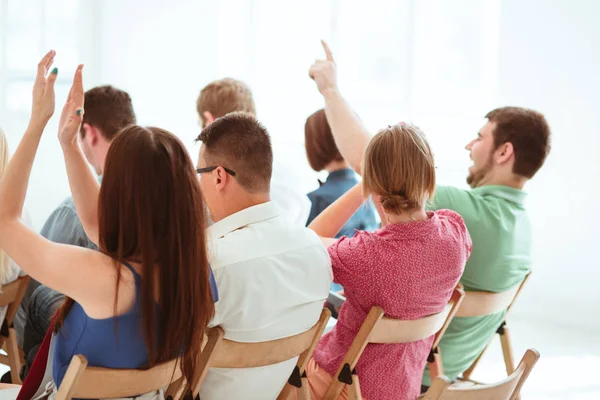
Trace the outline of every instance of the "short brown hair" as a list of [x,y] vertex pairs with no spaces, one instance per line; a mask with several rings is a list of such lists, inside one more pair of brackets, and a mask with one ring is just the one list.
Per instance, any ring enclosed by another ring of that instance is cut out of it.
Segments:
[[218,165],[231,169],[236,173],[235,178],[244,189],[251,193],[268,193],[270,189],[270,184],[272,173],[273,155],[270,137],[266,129],[252,114],[244,112],[233,112],[217,119],[211,124],[203,129],[197,139],[205,145],[205,157],[207,164]]
[[334,161],[344,161],[336,145],[329,125],[326,116],[325,111],[322,109],[317,111],[308,117],[305,124],[305,144],[307,156],[311,168],[317,172],[323,170],[325,166]]
[[365,152],[363,166],[363,188],[365,196],[372,193],[382,196],[382,207],[387,211],[395,214],[423,207],[428,199],[432,201],[435,189],[435,168],[433,154],[424,135],[417,126],[401,123],[379,131],[371,140]]
[[515,158],[513,169],[513,173],[527,178],[532,178],[541,167],[550,151],[550,128],[544,116],[539,112],[529,109],[517,107],[505,107],[495,109],[487,113],[485,117],[491,122],[496,124],[493,134],[495,147],[496,148],[503,144],[508,142],[512,144],[514,150]]
[[102,135],[109,141],[113,140],[117,132],[125,127],[136,123],[136,117],[133,108],[132,101],[128,93],[109,85],[92,88],[85,93],[83,122],[80,132],[82,138],[85,137],[85,131],[82,126],[86,123],[99,129]]
[[207,111],[210,112],[214,118],[219,118],[231,112],[242,111],[256,115],[255,105],[251,90],[244,82],[230,78],[224,78],[210,83],[202,89],[197,100],[197,110],[204,126],[206,123],[203,112]]

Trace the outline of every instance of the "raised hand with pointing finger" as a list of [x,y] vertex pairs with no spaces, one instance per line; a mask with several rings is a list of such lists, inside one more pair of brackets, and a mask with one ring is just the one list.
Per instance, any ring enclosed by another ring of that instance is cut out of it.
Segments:
[[321,59],[316,60],[314,64],[310,68],[309,75],[315,82],[321,94],[325,94],[326,91],[332,89],[337,89],[337,71],[335,62],[331,51],[326,42],[323,39],[321,42],[325,52],[326,57],[325,60]]
[[360,174],[362,170],[362,162],[363,154],[371,138],[370,134],[356,114],[342,96],[337,85],[337,68],[331,50],[323,40],[322,43],[326,56],[325,60],[316,60],[309,70],[309,75],[315,82],[325,102],[325,111],[328,123],[330,127],[336,144],[343,158],[356,172]]

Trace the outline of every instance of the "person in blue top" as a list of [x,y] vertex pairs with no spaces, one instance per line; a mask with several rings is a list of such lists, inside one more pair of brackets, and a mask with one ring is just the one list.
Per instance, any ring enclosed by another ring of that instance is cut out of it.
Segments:
[[[307,226],[325,209],[358,183],[358,179],[355,173],[342,157],[334,141],[324,110],[320,109],[307,118],[305,126],[305,143],[307,158],[312,169],[318,172],[325,170],[329,173],[325,182],[319,182],[321,187],[307,194],[312,204],[309,217],[306,224]],[[353,237],[356,230],[364,230],[371,231],[377,229],[378,225],[375,215],[375,209],[370,201],[364,204],[350,219],[339,232],[336,238],[344,236]]]
[[67,300],[56,316],[53,378],[56,386],[60,385],[72,356],[78,353],[87,357],[89,366],[113,368],[146,368],[178,357],[186,382],[192,382],[201,349],[205,329],[214,313],[213,293],[210,287],[205,231],[206,220],[203,201],[193,164],[182,142],[166,130],[131,125],[123,129],[114,139],[107,155],[101,187],[87,166],[77,138],[83,116],[84,96],[81,64],[76,70],[72,86],[59,123],[59,138],[63,151],[73,200],[88,238],[99,247],[100,251],[52,242],[27,228],[20,220],[30,174],[43,131],[54,112],[54,85],[58,72],[57,67],[50,71],[56,52],[50,51],[39,63],[33,90],[32,110],[29,125],[0,182],[0,245],[7,255],[35,280],[67,296]]
[[[328,171],[326,182],[319,181],[320,187],[307,194],[312,204],[309,217],[306,223],[307,226],[323,211],[358,183],[358,179],[355,173],[342,157],[336,145],[329,125],[324,110],[320,109],[308,117],[305,124],[305,144],[307,157],[311,168],[317,172]],[[356,230],[365,231],[372,231],[378,228],[374,206],[370,200],[362,205],[337,234],[336,239],[344,236],[353,237]],[[338,283],[331,283],[331,290],[338,292],[344,289]],[[331,308],[333,315],[337,315],[335,309]]]

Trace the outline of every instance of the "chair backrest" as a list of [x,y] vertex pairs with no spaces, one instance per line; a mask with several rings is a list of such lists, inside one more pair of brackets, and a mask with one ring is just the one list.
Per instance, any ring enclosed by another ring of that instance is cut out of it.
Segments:
[[503,292],[496,293],[492,292],[466,292],[465,298],[456,315],[458,317],[474,317],[494,314],[510,308],[518,296],[524,286],[530,275],[529,273],[521,283]]
[[432,349],[436,347],[441,337],[460,305],[464,296],[463,286],[459,284],[455,289],[446,307],[440,312],[415,320],[401,320],[384,317],[384,312],[382,308],[377,306],[372,307],[360,328],[336,373],[337,379],[333,379],[326,393],[324,398],[329,399],[337,398],[343,389],[344,383],[348,384],[352,381],[351,374],[364,350],[369,343],[389,344],[396,343],[408,343],[424,339],[436,334],[433,344]]
[[[459,285],[453,292],[452,296],[445,308],[441,312],[418,319],[414,320],[401,320],[390,318],[383,316],[383,310],[378,307],[374,307],[377,311],[370,310],[377,316],[382,315],[380,318],[371,317],[377,320],[376,324],[372,329],[371,333],[368,338],[369,343],[389,344],[394,343],[408,343],[424,339],[434,335],[441,336],[442,330],[449,322],[461,303],[464,293],[462,286]],[[370,320],[367,316],[365,323]],[[434,343],[434,347],[438,344]]]
[[82,355],[75,355],[72,359],[61,384],[57,391],[56,400],[68,400],[72,398],[94,399],[111,398],[123,398],[132,397],[164,388],[181,378],[181,372],[176,359],[146,370],[130,369],[112,369],[92,367],[87,367],[87,359]]
[[223,338],[225,332],[219,326],[208,330],[208,340],[196,374],[194,388],[194,398],[198,395],[201,385],[209,368],[251,368],[272,365],[291,359],[302,354],[316,345],[315,338],[318,332],[322,332],[329,317],[329,311],[323,310],[319,321],[308,330],[296,335],[271,341],[251,343],[245,343],[228,340]]
[[[518,396],[523,385],[540,356],[538,352],[533,349],[528,349],[516,370],[507,378],[499,383],[487,385],[479,384],[473,386],[461,388],[460,385],[448,387],[446,391],[438,398],[442,400],[468,400],[491,399],[506,399],[515,400]],[[424,398],[430,400],[426,396]],[[435,396],[430,398],[435,399]]]

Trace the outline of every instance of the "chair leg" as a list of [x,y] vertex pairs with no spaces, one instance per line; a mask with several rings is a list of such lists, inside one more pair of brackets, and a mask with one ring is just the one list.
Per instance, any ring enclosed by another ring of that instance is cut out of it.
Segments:
[[307,377],[304,377],[300,380],[302,380],[302,386],[298,389],[299,393],[299,394],[298,398],[304,400],[311,400],[311,394],[308,379]]
[[444,375],[444,371],[442,359],[441,354],[439,347],[433,349],[428,359],[429,368],[430,372],[430,376],[431,380],[439,376]]
[[21,355],[17,344],[16,335],[14,328],[9,328],[9,337],[7,341],[7,354],[11,371],[11,379],[13,384],[23,384],[20,378],[21,362]]
[[285,400],[289,398],[295,389],[296,390],[298,394],[301,388],[296,388],[286,382],[286,383],[280,394],[278,395],[277,400]]
[[346,386],[349,400],[362,400],[361,392],[360,387],[358,376],[356,374],[352,374],[352,384]]
[[500,337],[501,345],[503,353],[507,376],[509,376],[513,373],[515,369],[514,364],[514,358],[511,344],[509,327],[507,327],[505,321],[498,331]]

